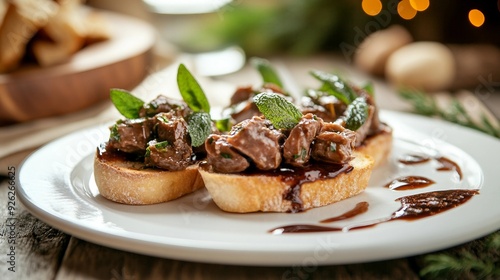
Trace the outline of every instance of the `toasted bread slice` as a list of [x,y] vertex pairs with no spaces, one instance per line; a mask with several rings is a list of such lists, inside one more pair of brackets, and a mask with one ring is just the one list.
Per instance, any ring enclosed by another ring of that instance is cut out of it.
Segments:
[[[279,176],[259,175],[230,174],[211,172],[209,168],[201,167],[200,172],[206,187],[216,205],[221,209],[228,212],[244,213],[253,212],[292,212],[296,210],[291,200],[285,198],[293,186],[289,184]],[[354,153],[355,157],[349,164],[353,169],[346,172],[340,172],[336,177],[307,182],[302,184],[298,193],[298,200],[301,201],[300,210],[305,210],[331,204],[354,196],[364,191],[367,187],[374,167],[383,164],[391,151],[392,141],[392,131],[388,129],[376,135],[371,137]]]
[[369,137],[364,140],[360,146],[356,148],[356,154],[364,154],[369,156],[373,159],[374,163],[374,169],[384,164],[387,160],[392,149],[392,143],[393,139],[392,130],[389,126],[384,125],[380,132],[377,134]]
[[179,171],[169,171],[152,168],[147,168],[143,163],[128,161],[121,159],[105,159],[99,156],[97,151],[94,161],[94,176],[99,191],[101,195],[109,200],[125,204],[131,204],[138,205],[159,203],[173,200],[182,196],[193,192],[205,186],[199,174],[197,164],[189,166],[187,169]]
[[[291,200],[285,198],[294,186],[287,183],[281,176],[229,174],[212,172],[207,169],[200,168],[200,172],[206,187],[217,206],[223,210],[229,212],[243,213],[260,211],[265,212],[293,212],[296,210]],[[305,210],[330,204],[351,197],[360,193],[367,187],[373,167],[373,160],[369,157],[361,154],[349,163],[353,168],[348,172],[342,172],[335,177],[304,183],[300,186],[300,192],[297,197],[301,202],[300,210]]]

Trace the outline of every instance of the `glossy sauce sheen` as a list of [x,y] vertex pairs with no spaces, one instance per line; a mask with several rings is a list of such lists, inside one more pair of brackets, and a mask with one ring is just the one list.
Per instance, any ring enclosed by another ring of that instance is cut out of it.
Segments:
[[353,209],[346,212],[340,215],[320,221],[320,223],[329,223],[346,219],[351,218],[360,214],[364,213],[368,210],[369,206],[369,202],[360,202],[356,204],[356,205]]
[[100,159],[107,161],[143,161],[143,156],[140,156],[133,154],[121,152],[120,151],[108,150],[106,145],[107,144],[103,143],[97,147],[97,157]]
[[461,169],[457,163],[445,157],[439,157],[435,159],[442,165],[436,169],[439,171],[453,171],[453,170],[457,172],[461,181],[462,178],[463,176]]
[[[445,157],[434,157],[436,158],[432,158],[441,164],[437,168],[438,171],[455,171],[459,175],[460,181],[463,177],[463,175],[460,167],[457,163],[450,159]],[[407,165],[411,165],[424,163],[429,161],[431,158],[426,156],[413,154],[409,154],[402,157],[398,160],[401,163]]]
[[[134,168],[139,169],[154,169],[163,170],[156,167],[148,166],[144,164],[144,155],[138,154],[127,153],[115,150],[111,150],[107,149],[106,143],[103,143],[97,147],[97,157],[104,161],[128,161],[134,163]],[[201,155],[193,154],[192,159],[193,162],[197,161],[197,158],[202,158],[205,156]]]
[[[401,208],[391,214],[390,218],[368,225],[350,227],[348,230],[361,229],[381,223],[399,219],[408,220],[414,220],[434,215],[448,210],[461,205],[469,200],[473,196],[479,193],[477,190],[460,190],[452,190],[428,192],[419,194],[402,197],[396,200],[401,202]],[[298,224],[296,225],[289,225],[273,229],[268,232],[274,234],[297,233],[320,232],[330,232],[345,231],[345,228],[339,227],[329,227],[316,225]]]
[[303,204],[300,197],[301,187],[304,183],[313,182],[319,180],[334,178],[343,173],[350,173],[354,168],[348,164],[337,164],[314,162],[303,167],[285,166],[281,166],[280,168],[266,171],[254,169],[248,169],[241,173],[242,175],[253,176],[251,175],[266,176],[276,176],[280,177],[280,180],[290,187],[283,195],[283,199],[291,201],[292,205],[292,212],[298,212],[303,211]]
[[426,162],[430,160],[430,158],[426,156],[420,155],[416,155],[410,154],[404,156],[399,159],[399,162],[407,165],[418,164]]
[[427,187],[435,183],[434,181],[425,177],[419,176],[403,176],[405,177],[400,177],[396,179],[395,179],[386,185],[385,187],[390,189],[393,190],[408,190]]
[[443,212],[458,206],[468,201],[474,195],[478,194],[478,190],[447,190],[443,191],[435,191],[402,197],[396,200],[401,202],[402,207],[391,215],[391,220],[398,219],[413,220],[423,218]]

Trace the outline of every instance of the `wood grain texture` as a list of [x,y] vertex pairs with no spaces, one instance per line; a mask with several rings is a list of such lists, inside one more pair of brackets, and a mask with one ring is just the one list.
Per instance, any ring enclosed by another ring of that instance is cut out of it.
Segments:
[[[327,266],[317,266],[307,263],[303,265],[287,267],[259,267],[224,265],[189,262],[153,257],[112,249],[77,239],[47,225],[30,214],[16,199],[16,262],[16,272],[8,272],[9,264],[4,261],[0,262],[0,269],[3,279],[118,279],[219,279],[360,279],[418,279],[417,275],[412,271],[407,259],[402,259],[362,264]],[[8,216],[7,207],[8,180],[3,180],[0,184],[0,212],[3,218],[0,222],[1,248],[4,257],[9,250],[7,242],[8,230],[6,220]]]
[[395,260],[362,264],[327,266],[316,266],[307,264],[303,266],[281,267],[262,267],[240,266],[210,264],[181,261],[146,256],[112,249],[86,242],[76,238],[72,238],[58,274],[55,280],[72,279],[176,279],[182,280],[193,279],[238,279],[242,280],[259,279],[362,279],[419,279],[417,275],[413,272],[406,259]]
[[[4,180],[0,183],[0,211],[2,219],[0,221],[0,234],[2,238],[0,242],[0,251],[2,256],[0,264],[0,274],[2,279],[53,279],[57,272],[68,242],[71,237],[51,227],[32,216],[22,205],[18,199],[14,200],[16,208],[14,216],[15,220],[15,228],[13,232],[15,235],[15,244],[8,244],[8,237],[12,236],[10,227],[11,223],[6,219],[10,217],[7,210],[8,192],[8,181]],[[15,273],[8,270],[11,264],[7,263],[7,259],[6,255],[10,253],[10,246],[15,246]]]
[[0,85],[0,100],[3,105],[0,115],[0,123],[22,122],[45,117],[65,114],[83,109],[109,98],[109,89],[115,87],[131,89],[141,82],[145,76],[150,53],[147,52],[126,60],[104,67],[89,71],[70,74],[62,76],[53,76],[42,74],[32,76]]

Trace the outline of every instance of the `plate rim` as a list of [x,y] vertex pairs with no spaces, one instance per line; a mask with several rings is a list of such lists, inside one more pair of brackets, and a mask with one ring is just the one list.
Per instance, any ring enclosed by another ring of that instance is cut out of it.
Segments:
[[[249,248],[245,251],[238,249],[225,248],[219,247],[194,245],[186,244],[186,240],[180,243],[173,242],[153,250],[144,245],[159,245],[151,241],[134,239],[137,244],[131,244],[123,241],[130,241],[130,236],[124,236],[120,231],[114,232],[112,230],[98,231],[79,225],[65,223],[64,217],[52,215],[43,209],[39,209],[24,192],[21,181],[24,167],[37,152],[76,136],[86,131],[91,131],[104,125],[100,125],[77,131],[50,142],[28,156],[21,164],[19,170],[18,183],[21,202],[36,217],[56,228],[71,235],[90,242],[108,247],[136,253],[160,257],[166,257],[176,259],[209,263],[270,266],[281,265],[297,265],[305,260],[304,253],[310,253],[311,246],[285,250],[278,248],[285,251],[277,251],[271,248],[264,253],[260,247]],[[425,253],[430,251],[428,247],[424,246],[408,252],[395,253],[390,251],[380,252],[379,257],[375,257],[371,254],[367,254],[363,257],[347,259],[342,261],[320,260],[315,260],[317,265],[344,264],[390,259]],[[412,118],[420,122],[438,121],[438,126],[444,126],[453,130],[457,129],[484,139],[492,139],[500,143],[497,139],[470,129],[452,123],[403,112],[381,110],[382,118],[394,115],[401,115],[408,118]],[[496,221],[491,220],[487,223],[482,225],[481,233],[470,232],[441,246],[432,246],[431,251],[436,251],[481,237],[499,229],[500,217]],[[280,259],[269,262],[269,258],[277,258],[285,252],[291,254],[302,254],[296,258]],[[265,261],[249,261],[262,253],[268,254]],[[210,259],[202,255],[216,251],[220,255],[214,259]],[[483,168],[483,187],[486,182],[486,172]],[[328,236],[328,233],[318,234],[314,232],[314,236]],[[132,235],[140,239],[141,233],[136,233]],[[236,253],[247,256],[241,257],[234,256]],[[172,253],[160,250],[171,249]],[[283,238],[295,239],[287,236]],[[193,251],[200,253],[193,255]],[[458,146],[464,152],[469,153]],[[353,232],[349,234],[357,234]]]

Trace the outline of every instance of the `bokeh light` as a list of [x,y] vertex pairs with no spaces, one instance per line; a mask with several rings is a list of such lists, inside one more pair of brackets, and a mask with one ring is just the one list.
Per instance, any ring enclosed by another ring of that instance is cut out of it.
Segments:
[[410,20],[415,17],[416,13],[417,15],[417,10],[414,9],[410,3],[410,0],[402,0],[402,1],[398,3],[397,9],[399,16],[406,20]]
[[474,26],[477,27],[479,27],[483,25],[485,21],[485,17],[483,13],[480,11],[476,9],[473,9],[469,11],[469,15],[468,15],[470,23]]
[[371,16],[375,16],[375,15],[379,14],[382,8],[382,4],[380,0],[363,0],[362,3],[362,8],[365,13]]
[[428,8],[430,4],[429,0],[409,0],[411,7],[417,11],[424,11]]

